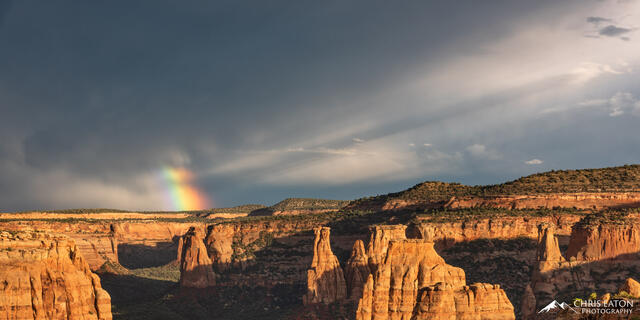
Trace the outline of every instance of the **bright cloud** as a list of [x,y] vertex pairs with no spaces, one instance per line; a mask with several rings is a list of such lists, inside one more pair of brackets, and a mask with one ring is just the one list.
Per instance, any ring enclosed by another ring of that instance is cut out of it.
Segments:
[[533,165],[538,165],[543,163],[545,161],[538,159],[532,159],[524,162],[526,163],[524,164]]

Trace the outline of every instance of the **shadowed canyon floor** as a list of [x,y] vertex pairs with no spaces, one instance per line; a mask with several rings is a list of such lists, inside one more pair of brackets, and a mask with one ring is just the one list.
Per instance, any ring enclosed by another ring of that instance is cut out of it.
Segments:
[[[638,288],[630,278],[640,280],[640,232],[638,228],[640,200],[640,165],[600,169],[557,171],[525,177],[502,185],[476,187],[436,182],[423,183],[401,192],[347,202],[315,199],[288,199],[270,207],[256,205],[192,212],[133,212],[92,209],[0,214],[0,230],[4,230],[0,267],[41,265],[38,274],[60,274],[70,284],[50,290],[77,297],[81,303],[57,319],[181,319],[536,319],[537,311],[553,300],[572,302],[573,298],[602,297],[606,294],[636,301]],[[20,310],[20,319],[49,319],[51,313],[23,312],[41,298],[44,310],[64,310],[58,297],[49,303],[46,284],[40,293],[34,293],[10,272],[5,272],[0,318],[11,318],[12,310]],[[50,241],[15,235],[36,232],[46,239],[69,239],[63,251],[56,249],[55,262],[23,252],[51,250]],[[110,296],[111,308],[107,317],[106,296]]]

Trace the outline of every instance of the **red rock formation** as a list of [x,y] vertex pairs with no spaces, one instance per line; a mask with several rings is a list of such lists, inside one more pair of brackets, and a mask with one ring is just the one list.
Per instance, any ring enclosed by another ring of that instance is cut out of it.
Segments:
[[387,252],[381,259],[376,271],[367,278],[355,318],[361,320],[410,319],[479,319],[488,314],[496,314],[499,319],[514,319],[513,307],[507,298],[503,290],[496,286],[481,284],[466,286],[465,274],[462,269],[448,265],[434,250],[433,243],[422,239],[389,240]]
[[432,286],[426,287],[419,295],[417,306],[411,317],[412,320],[471,319],[483,319],[502,320],[515,319],[512,306],[505,293],[498,285],[479,283],[457,287],[447,283],[439,283]]
[[185,287],[205,288],[206,287],[215,286],[216,282],[216,276],[213,270],[213,264],[207,253],[203,240],[203,236],[198,229],[192,228],[181,238],[180,251],[181,251],[180,262],[180,286]]
[[40,233],[23,233],[11,234],[3,231],[0,235],[0,319],[90,319],[107,320],[112,319],[110,296],[101,286],[99,277],[92,272],[71,238]]
[[618,292],[625,292],[634,297],[640,297],[640,283],[635,280],[631,278],[627,278],[625,282],[621,287]]
[[330,228],[326,227],[314,228],[315,237],[314,244],[314,254],[311,268],[307,273],[307,293],[303,298],[304,304],[323,303],[327,304],[337,301],[344,300],[347,296],[347,289],[342,269],[337,258],[332,252],[330,242]]
[[640,241],[636,224],[634,220],[628,221],[609,219],[601,219],[596,216],[590,215],[585,217],[573,227],[565,260],[560,253],[557,242],[553,234],[553,227],[549,225],[541,225],[539,232],[538,261],[534,266],[529,286],[532,294],[525,292],[522,303],[522,311],[523,319],[532,319],[535,315],[535,310],[541,308],[549,299],[561,293],[565,295],[570,294],[578,295],[586,291],[591,292],[596,291],[613,292],[617,289],[620,280],[636,273],[637,267],[640,263],[640,258],[637,253],[640,249]]
[[406,230],[407,226],[403,225],[379,225],[370,227],[370,238],[367,249],[367,255],[371,272],[375,272],[380,264],[382,263],[387,254],[389,243],[394,240],[406,239]]
[[567,251],[567,257],[575,257],[576,260],[582,260],[589,261],[607,259],[616,259],[620,260],[631,259],[638,259],[637,254],[640,250],[640,229],[636,223],[631,223],[627,225],[608,224],[594,225],[576,225],[572,232],[571,237]]
[[558,240],[555,236],[554,227],[553,225],[546,224],[542,224],[539,226],[538,239],[538,248],[537,257],[538,261],[565,261],[560,251],[559,247]]
[[367,257],[365,252],[364,245],[362,240],[357,240],[354,244],[352,252],[345,268],[345,277],[349,299],[357,301],[361,298],[363,289],[370,273],[370,270]]
[[205,241],[209,255],[214,262],[214,266],[218,272],[225,272],[232,264],[232,258],[234,251],[232,245],[236,229],[227,225],[217,225],[209,227]]

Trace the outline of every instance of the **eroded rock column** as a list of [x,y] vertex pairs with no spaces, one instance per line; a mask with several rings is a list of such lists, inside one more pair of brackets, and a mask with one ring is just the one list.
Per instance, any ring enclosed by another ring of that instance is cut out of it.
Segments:
[[311,267],[307,273],[307,293],[303,298],[304,304],[322,303],[326,304],[346,299],[347,295],[347,288],[344,276],[343,271],[336,256],[332,252],[330,244],[330,228],[326,227],[314,228],[315,237],[314,242],[314,254]]
[[215,286],[216,282],[216,276],[213,270],[213,265],[212,261],[209,257],[203,241],[203,236],[198,229],[192,227],[181,239],[179,244],[180,262],[180,286],[185,287],[203,288],[208,287]]

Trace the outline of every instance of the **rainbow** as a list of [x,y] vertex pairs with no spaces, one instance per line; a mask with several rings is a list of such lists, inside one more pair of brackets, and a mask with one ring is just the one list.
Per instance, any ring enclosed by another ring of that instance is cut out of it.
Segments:
[[210,205],[208,197],[196,187],[192,185],[193,176],[192,172],[185,168],[164,167],[162,170],[162,176],[167,186],[167,192],[173,209],[177,211],[200,210],[209,208]]

